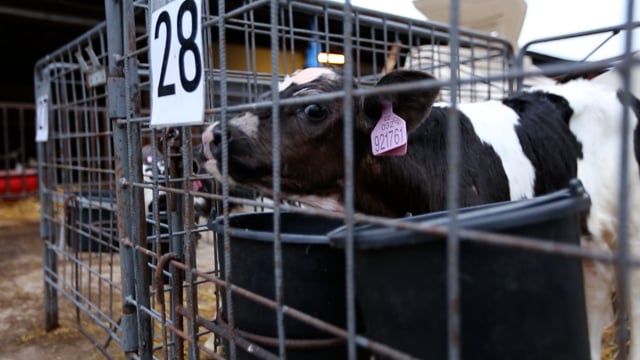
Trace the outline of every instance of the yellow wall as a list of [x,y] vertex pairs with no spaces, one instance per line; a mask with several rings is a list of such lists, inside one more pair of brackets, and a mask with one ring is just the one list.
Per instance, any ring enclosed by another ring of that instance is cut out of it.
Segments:
[[[240,44],[228,44],[226,49],[227,65],[227,70],[248,71],[253,71],[253,65],[252,63],[254,56],[251,51],[249,60],[246,59],[246,50],[244,45]],[[294,60],[292,65],[291,51],[282,51],[281,49],[279,59],[280,64],[279,68],[280,74],[290,73],[295,70],[303,68],[305,59],[304,56],[304,51],[297,51],[294,55]],[[255,59],[256,61],[255,68],[258,73],[271,73],[271,50],[268,48],[255,48]],[[214,45],[212,51],[214,58],[214,67],[219,69],[219,53],[218,46]]]

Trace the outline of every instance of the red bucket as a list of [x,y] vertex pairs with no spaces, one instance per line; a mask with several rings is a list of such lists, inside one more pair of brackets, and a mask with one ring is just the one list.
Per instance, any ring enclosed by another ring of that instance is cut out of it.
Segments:
[[37,169],[26,169],[22,170],[0,170],[0,194],[15,194],[13,195],[36,192],[38,188],[38,174]]

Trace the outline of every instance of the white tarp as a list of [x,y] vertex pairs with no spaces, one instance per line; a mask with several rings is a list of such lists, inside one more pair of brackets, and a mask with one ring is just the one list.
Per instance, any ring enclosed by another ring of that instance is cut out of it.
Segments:
[[[461,27],[472,29],[491,34],[495,34],[499,36],[507,38],[516,47],[525,16],[527,5],[525,0],[461,0],[459,3],[460,8],[459,17],[459,23]],[[445,23],[449,23],[450,17],[450,0],[415,0],[414,5],[431,20]]]

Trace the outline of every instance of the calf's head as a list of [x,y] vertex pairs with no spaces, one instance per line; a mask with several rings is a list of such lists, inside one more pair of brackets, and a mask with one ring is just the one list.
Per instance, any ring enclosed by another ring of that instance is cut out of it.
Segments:
[[[296,195],[318,195],[323,196],[341,194],[343,190],[342,181],[344,172],[343,135],[343,126],[344,111],[341,97],[331,100],[315,101],[313,96],[343,90],[343,76],[338,72],[325,68],[309,68],[297,72],[280,84],[279,91],[280,99],[308,97],[309,101],[279,107],[281,169],[280,170],[282,192]],[[270,108],[243,113],[229,120],[227,126],[229,177],[232,184],[243,184],[268,193],[272,186],[273,138],[273,114]],[[422,89],[405,92],[382,93],[354,99],[354,130],[355,160],[357,164],[372,158],[370,140],[370,135],[381,116],[385,106],[391,105],[393,112],[404,119],[409,133],[417,127],[428,115],[439,88]],[[221,180],[222,142],[222,128],[219,123],[214,123],[205,130],[202,137],[206,159],[205,168]],[[375,87],[433,79],[431,75],[415,71],[394,71],[384,76]]]

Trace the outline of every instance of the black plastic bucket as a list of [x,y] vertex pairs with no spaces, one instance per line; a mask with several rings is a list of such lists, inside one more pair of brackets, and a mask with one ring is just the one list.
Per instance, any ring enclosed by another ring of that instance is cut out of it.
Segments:
[[[330,247],[327,233],[341,226],[342,221],[291,213],[281,213],[282,268],[285,304],[296,309],[340,327],[346,327],[346,309],[344,255],[342,250]],[[232,280],[234,284],[271,299],[275,299],[273,247],[273,212],[231,215],[230,220]],[[292,345],[287,345],[287,359],[347,359],[346,343],[316,328],[285,315],[284,323],[286,338]],[[262,347],[277,354],[279,348],[272,346],[277,340],[276,314],[274,310],[236,294],[233,298],[233,306],[235,326],[242,334]],[[219,234],[218,251],[224,279],[223,219],[220,217],[210,224],[210,228]],[[238,347],[238,358],[243,359],[255,358]],[[226,321],[226,297],[222,294],[223,314],[221,320]]]
[[[460,280],[461,354],[463,359],[589,359],[589,351],[581,262],[576,259],[464,241],[460,245]],[[447,336],[447,273],[446,238],[374,226],[360,226],[355,229],[356,290],[368,337],[423,359],[446,359],[448,355]],[[472,207],[461,209],[459,220],[460,227],[537,238],[564,244],[579,244],[580,226],[579,214],[589,208],[590,200],[577,184],[570,189],[532,199]],[[449,216],[446,211],[404,219],[423,224],[449,226]],[[344,247],[344,232],[338,230],[330,235],[332,243]]]
[[118,251],[116,203],[116,194],[112,191],[82,191],[74,194],[74,199],[68,203],[67,211],[68,225],[74,229],[67,231],[67,243],[74,249],[84,252],[97,252]]

